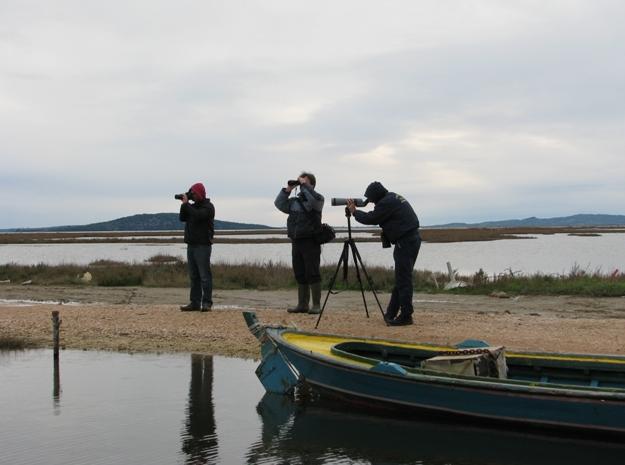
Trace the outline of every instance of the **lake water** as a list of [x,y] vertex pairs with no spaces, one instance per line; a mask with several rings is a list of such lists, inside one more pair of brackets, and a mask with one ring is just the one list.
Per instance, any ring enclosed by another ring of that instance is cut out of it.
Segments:
[[319,403],[296,403],[283,396],[267,395],[253,373],[257,363],[249,360],[188,354],[159,355],[77,351],[62,351],[56,370],[50,349],[19,352],[0,352],[0,464],[12,465],[259,464],[361,464],[468,465],[608,465],[625,463],[625,445],[516,433],[504,430],[429,421],[424,419],[401,420],[371,415],[361,411],[339,409]]
[[[546,274],[566,274],[576,267],[590,272],[599,271],[609,274],[616,269],[625,270],[625,233],[612,233],[596,237],[569,236],[565,234],[537,235],[527,239],[514,239],[480,242],[436,243],[423,243],[415,268],[436,271],[446,271],[447,260],[462,274],[472,274],[481,268],[489,274],[503,273],[509,270],[531,274],[539,272]],[[72,263],[84,265],[96,260],[105,259],[129,262],[141,262],[157,254],[186,257],[186,245],[177,243],[169,244],[148,244],[99,243],[95,244],[56,244],[0,245],[0,264],[11,263],[30,265],[41,263],[49,264]],[[213,248],[213,262],[234,263],[252,262],[263,263],[269,262],[290,264],[291,245],[287,243],[281,244],[243,244],[215,244]],[[383,249],[379,243],[357,243],[358,249],[366,265],[393,267],[392,249]],[[341,240],[322,246],[322,264],[333,265],[337,263],[343,247]]]

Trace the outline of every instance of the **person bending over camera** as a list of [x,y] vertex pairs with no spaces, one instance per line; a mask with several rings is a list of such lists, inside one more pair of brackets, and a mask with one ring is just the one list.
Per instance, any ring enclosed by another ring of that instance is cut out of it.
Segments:
[[388,324],[394,326],[409,325],[413,323],[412,315],[413,311],[412,301],[413,291],[413,270],[419,251],[421,243],[419,232],[419,220],[413,209],[406,199],[396,193],[390,192],[378,181],[370,183],[365,192],[367,200],[375,204],[374,210],[367,212],[357,210],[353,199],[349,199],[347,207],[357,221],[366,225],[379,224],[382,229],[382,239],[384,248],[394,243],[395,283],[387,309],[384,317]]
[[188,270],[190,281],[190,304],[180,307],[181,311],[210,311],[212,307],[212,276],[210,263],[214,230],[214,224],[215,210],[213,205],[206,196],[205,186],[201,183],[195,183],[186,194],[179,194],[174,197],[182,201],[179,217],[180,221],[185,222],[184,241],[187,245],[187,252]]
[[[275,206],[281,211],[288,214],[287,225],[288,235],[292,242],[292,264],[295,277],[298,284],[298,306],[288,308],[287,312],[319,314],[320,310],[321,287],[320,266],[321,247],[316,237],[321,227],[321,219],[324,202],[324,197],[315,191],[316,179],[314,175],[303,171],[298,179],[287,182],[287,186],[281,189],[274,202]],[[299,193],[295,196],[291,196],[292,190],[299,186]],[[309,307],[310,294],[312,294],[312,307]]]

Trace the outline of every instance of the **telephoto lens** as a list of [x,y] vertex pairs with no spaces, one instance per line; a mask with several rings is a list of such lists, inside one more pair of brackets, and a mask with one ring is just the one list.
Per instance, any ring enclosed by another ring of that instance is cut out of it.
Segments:
[[194,200],[194,195],[192,191],[189,191],[184,194],[175,194],[174,197],[177,200],[183,200],[183,199],[185,195],[187,196],[188,200]]
[[[349,199],[350,198],[332,198],[331,201],[331,205],[334,206],[346,206]],[[368,200],[367,199],[359,198],[353,198],[354,204],[355,202],[356,207],[363,207],[367,205],[368,204]]]

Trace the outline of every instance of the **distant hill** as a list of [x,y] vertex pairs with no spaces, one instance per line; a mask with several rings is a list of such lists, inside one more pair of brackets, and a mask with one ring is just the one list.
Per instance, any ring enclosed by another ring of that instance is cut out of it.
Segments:
[[478,223],[450,223],[442,225],[428,226],[430,228],[505,228],[528,227],[595,227],[618,226],[625,226],[625,215],[591,214],[578,214],[565,217],[543,218],[532,217],[523,219],[517,219],[494,221],[490,221]]
[[[104,222],[94,223],[83,225],[59,226],[39,228],[23,228],[7,230],[5,231],[26,232],[64,232],[87,231],[172,231],[184,229],[184,223],[180,222],[178,213],[159,213],[155,214],[139,214]],[[269,229],[269,226],[254,224],[243,223],[215,220],[215,229],[219,230],[230,229]]]
[[[184,224],[179,221],[178,213],[158,213],[156,214],[139,214],[104,222],[93,223],[84,225],[74,225],[33,228],[19,228],[0,230],[7,232],[46,232],[107,231],[168,231],[183,230]],[[437,225],[430,225],[426,228],[497,228],[538,227],[592,227],[625,226],[625,215],[591,214],[579,214],[565,217],[543,218],[532,217],[523,219],[516,219],[491,221],[476,223],[464,223],[460,222]],[[271,229],[271,227],[264,225],[215,220],[215,226],[216,230],[233,229]]]

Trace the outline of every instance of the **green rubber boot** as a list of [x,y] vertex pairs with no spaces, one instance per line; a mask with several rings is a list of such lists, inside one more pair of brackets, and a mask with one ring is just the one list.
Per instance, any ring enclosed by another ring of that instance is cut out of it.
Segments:
[[302,284],[298,284],[298,305],[294,307],[290,307],[286,310],[290,313],[307,313],[309,310],[309,301],[310,297],[309,286]]
[[321,283],[319,282],[310,285],[311,292],[312,296],[312,306],[308,312],[310,314],[319,314],[321,311],[320,305],[321,295]]

